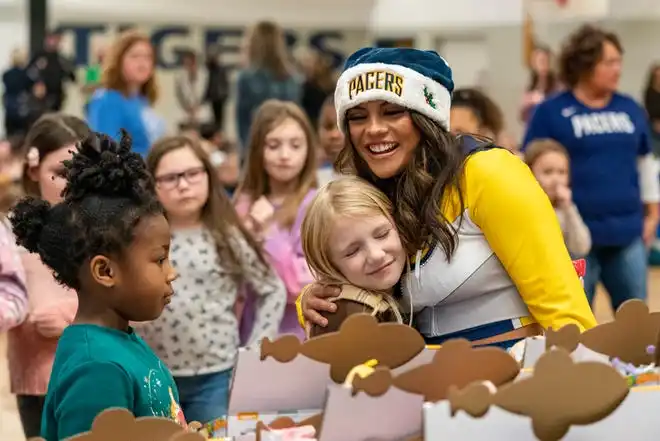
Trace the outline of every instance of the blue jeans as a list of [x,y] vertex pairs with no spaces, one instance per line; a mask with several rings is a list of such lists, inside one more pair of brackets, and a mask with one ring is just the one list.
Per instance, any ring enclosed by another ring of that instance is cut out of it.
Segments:
[[176,384],[179,392],[180,405],[187,422],[197,421],[203,424],[224,416],[227,414],[228,406],[229,388],[232,374],[232,368],[221,372],[194,376],[184,377],[178,376],[174,378]]
[[612,305],[615,311],[624,301],[631,299],[638,299],[645,300],[647,296],[647,252],[642,239],[639,238],[627,246],[594,246],[586,259],[587,265],[584,280],[585,289],[589,302],[593,302],[597,282],[601,280],[611,299]]

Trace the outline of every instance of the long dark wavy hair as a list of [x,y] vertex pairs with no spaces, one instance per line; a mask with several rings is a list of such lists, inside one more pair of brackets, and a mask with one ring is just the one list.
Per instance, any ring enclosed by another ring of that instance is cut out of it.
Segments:
[[[558,79],[554,69],[551,65],[547,74],[545,84],[542,92],[547,95],[554,91],[558,86]],[[530,79],[528,84],[527,91],[532,91],[537,89],[541,78],[539,74],[535,69],[530,69]],[[540,45],[535,48],[535,51],[541,52],[545,54],[551,63],[553,54],[549,47]]]
[[[356,151],[349,136],[346,136],[346,145],[339,155],[335,165],[340,172],[346,174],[354,174],[370,182],[386,194],[395,207],[393,216],[407,254],[412,255],[430,241],[437,242],[449,261],[457,245],[457,230],[452,224],[452,220],[444,217],[442,210],[443,200],[449,189],[454,188],[460,190],[460,181],[463,169],[464,155],[458,138],[452,135],[437,123],[422,114],[409,110],[414,125],[420,132],[420,141],[410,161],[397,176],[387,179],[381,179],[374,175],[366,163]],[[465,206],[461,191],[458,191],[460,207],[459,213],[463,213]],[[344,128],[348,134],[348,120]]]

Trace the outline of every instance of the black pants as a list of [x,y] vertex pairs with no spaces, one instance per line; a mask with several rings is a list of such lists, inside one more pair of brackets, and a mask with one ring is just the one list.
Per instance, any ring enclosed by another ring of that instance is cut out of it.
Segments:
[[224,117],[225,101],[212,101],[211,104],[213,115],[214,123],[217,129],[222,132],[224,124]]
[[5,115],[5,119],[4,123],[5,127],[5,136],[23,135],[27,133],[28,127],[28,122],[26,118],[16,117],[12,117]]
[[35,437],[39,437],[41,434],[41,421],[45,400],[45,396],[16,395],[17,403],[19,413],[25,436],[28,439]]

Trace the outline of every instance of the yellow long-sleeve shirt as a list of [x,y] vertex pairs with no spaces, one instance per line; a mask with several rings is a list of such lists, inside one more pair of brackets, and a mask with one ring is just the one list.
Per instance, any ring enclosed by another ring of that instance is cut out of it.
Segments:
[[424,336],[430,339],[461,336],[471,339],[486,338],[536,321],[544,328],[559,328],[572,322],[584,330],[597,324],[571,262],[556,215],[547,197],[528,168],[521,160],[504,149],[494,148],[470,154],[466,160],[461,187],[464,205],[462,214],[457,189],[453,189],[445,196],[442,211],[446,219],[451,219],[458,232],[458,245],[451,259],[447,261],[441,247],[431,244],[411,260],[411,271],[403,275],[402,285],[405,305],[413,311],[417,327]]
[[[458,231],[458,247],[448,263],[441,248],[430,245],[417,263],[413,261],[413,270],[404,276],[403,285],[404,296],[412,306],[419,330],[427,337],[439,337],[510,320],[511,329],[536,321],[544,328],[552,327],[557,329],[569,323],[576,323],[582,330],[595,326],[596,322],[566,248],[558,221],[550,202],[528,168],[521,160],[504,149],[494,148],[469,155],[466,161],[461,188],[465,207],[461,217],[456,188],[446,195],[442,210],[446,219],[453,219]],[[500,326],[492,329],[497,333],[504,329]]]

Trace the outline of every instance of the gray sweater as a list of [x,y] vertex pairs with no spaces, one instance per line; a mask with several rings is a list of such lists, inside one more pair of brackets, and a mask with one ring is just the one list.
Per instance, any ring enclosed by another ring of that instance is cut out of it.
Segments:
[[[170,259],[179,276],[173,283],[175,295],[157,320],[138,327],[138,331],[175,376],[190,376],[219,372],[233,367],[239,343],[239,331],[238,320],[234,312],[234,306],[241,287],[228,272],[219,259],[214,241],[207,230],[200,228],[173,232],[171,244]],[[261,262],[237,229],[231,244],[243,263],[242,271],[244,280],[252,287],[259,300],[253,331],[248,345],[256,343],[265,337],[276,337],[286,304],[286,291],[284,285],[272,269]]]

